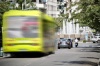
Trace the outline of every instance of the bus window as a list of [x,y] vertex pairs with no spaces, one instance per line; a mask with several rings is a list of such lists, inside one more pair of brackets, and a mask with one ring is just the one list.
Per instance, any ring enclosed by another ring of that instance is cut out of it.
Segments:
[[33,17],[32,15],[32,17],[28,16],[11,16],[13,17],[8,17],[8,22],[7,20],[8,25],[7,30],[8,34],[7,32],[8,36],[8,38],[24,38],[22,37],[31,38],[37,38],[39,34],[39,24],[38,26],[39,22],[38,24],[38,18],[37,17]]

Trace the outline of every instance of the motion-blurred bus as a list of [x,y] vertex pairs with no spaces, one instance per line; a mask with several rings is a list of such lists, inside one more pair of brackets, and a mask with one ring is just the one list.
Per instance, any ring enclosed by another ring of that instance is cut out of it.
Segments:
[[12,57],[13,56],[19,54],[17,53],[21,54],[20,53],[30,52],[34,53],[32,52],[48,53],[56,51],[55,50],[55,31],[56,25],[57,25],[52,17],[38,10],[25,10],[27,11],[19,10],[11,10],[9,11],[4,13],[3,18],[3,52],[6,53],[10,53]]

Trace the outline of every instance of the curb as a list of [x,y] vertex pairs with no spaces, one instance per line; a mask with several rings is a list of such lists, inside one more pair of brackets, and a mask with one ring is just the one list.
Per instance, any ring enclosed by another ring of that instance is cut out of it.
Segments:
[[99,59],[98,66],[100,66],[100,57]]
[[[91,42],[84,42],[87,43],[93,43]],[[81,43],[85,43],[83,42],[78,42]]]
[[0,60],[2,58],[4,58],[0,56]]
[[[88,43],[93,43],[91,42],[85,42]],[[82,42],[77,42],[80,43],[84,43]],[[74,43],[75,43],[75,42],[74,41]]]

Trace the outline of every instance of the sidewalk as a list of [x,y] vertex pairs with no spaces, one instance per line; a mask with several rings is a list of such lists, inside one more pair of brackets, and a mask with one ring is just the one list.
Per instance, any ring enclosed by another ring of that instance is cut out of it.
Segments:
[[0,58],[4,58],[2,57],[0,56]]
[[[78,43],[84,43],[83,41],[79,41]],[[91,43],[93,42],[84,42],[86,43]],[[73,43],[75,43],[74,41]]]
[[[79,41],[79,43],[85,43],[83,41]],[[88,43],[93,43],[91,42],[85,42]]]
[[[85,43],[81,41],[78,42],[78,47],[81,48],[92,48],[92,47],[96,48],[100,48],[100,43],[87,42]],[[73,42],[73,47],[75,47],[75,42]]]

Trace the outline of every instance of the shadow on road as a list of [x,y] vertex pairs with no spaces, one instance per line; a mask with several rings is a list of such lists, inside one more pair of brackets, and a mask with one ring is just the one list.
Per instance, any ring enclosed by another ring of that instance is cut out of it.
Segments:
[[54,65],[63,65],[67,63],[72,64],[74,64],[76,66],[75,64],[77,64],[81,66],[82,65],[87,65],[91,66],[89,65],[94,66],[98,66],[98,64],[94,62],[88,61],[53,61],[57,64]]
[[98,47],[92,47],[94,48],[89,49],[91,48],[84,48],[78,51],[83,52],[93,52],[100,53],[100,48]]
[[39,58],[44,57],[50,55],[50,54],[38,53],[34,53],[30,54],[31,53],[27,54],[21,54],[13,56],[7,57],[5,58]]
[[83,58],[95,59],[99,60],[99,58],[93,57],[80,57]]
[[97,66],[98,66],[98,64],[94,62],[88,61],[71,61],[68,63],[75,64],[80,64],[84,65],[82,64],[86,65]]

